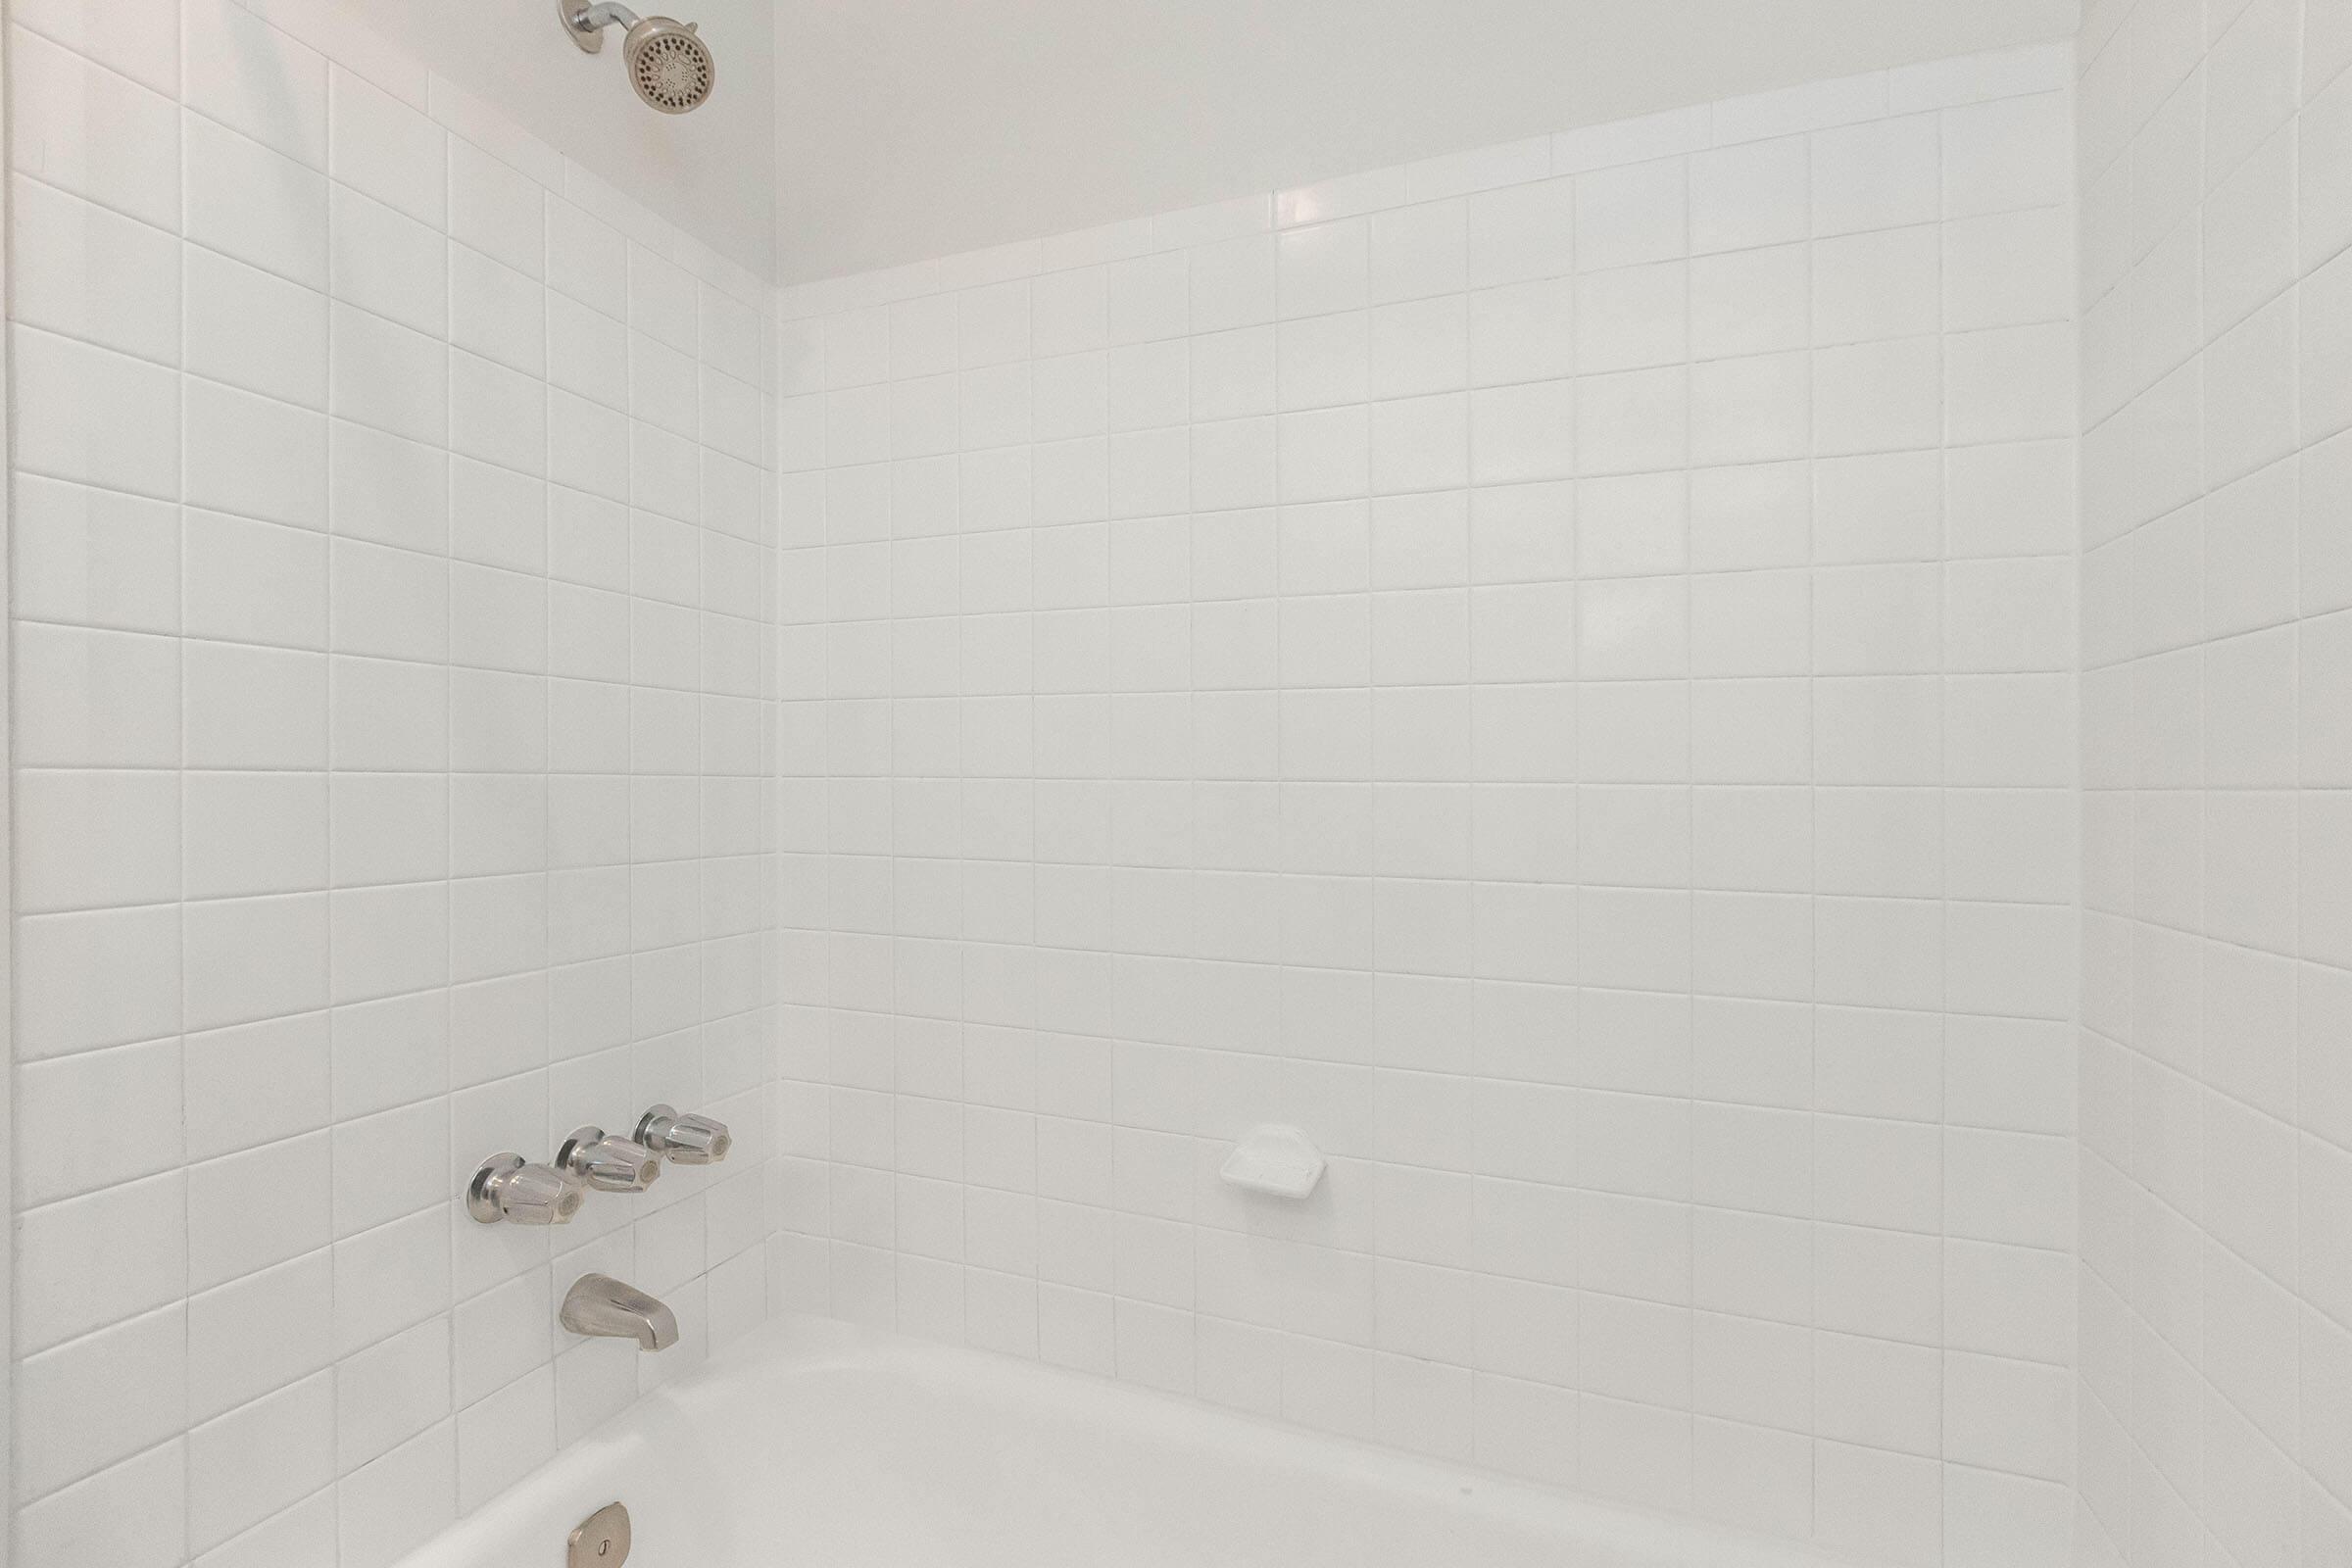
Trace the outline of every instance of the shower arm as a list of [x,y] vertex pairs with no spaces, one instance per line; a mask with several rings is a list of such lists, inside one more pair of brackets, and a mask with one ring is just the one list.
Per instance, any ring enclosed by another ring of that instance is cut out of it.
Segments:
[[611,26],[635,27],[641,20],[634,12],[612,0],[558,0],[559,10],[566,28],[581,49],[593,53],[602,51],[604,29]]

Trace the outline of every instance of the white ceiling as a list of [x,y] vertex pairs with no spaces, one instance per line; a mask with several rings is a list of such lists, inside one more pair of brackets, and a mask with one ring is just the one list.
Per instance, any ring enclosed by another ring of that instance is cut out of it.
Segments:
[[[832,275],[1056,232],[1703,100],[1943,56],[2072,34],[2078,0],[775,0],[777,260],[786,281]],[[722,0],[675,0],[715,12]]]

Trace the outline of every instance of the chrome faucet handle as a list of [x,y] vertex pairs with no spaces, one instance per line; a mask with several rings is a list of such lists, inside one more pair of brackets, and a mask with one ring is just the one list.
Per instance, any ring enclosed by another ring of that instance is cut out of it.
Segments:
[[575,1129],[558,1151],[555,1163],[596,1190],[615,1192],[637,1192],[647,1189],[662,1173],[660,1156],[642,1145],[616,1135],[607,1135],[601,1127],[585,1126]]
[[697,1114],[680,1114],[671,1106],[660,1102],[647,1111],[636,1127],[635,1141],[677,1164],[709,1164],[723,1160],[731,1150],[732,1138],[724,1123]]
[[471,1216],[478,1222],[546,1225],[569,1222],[584,1200],[585,1189],[577,1178],[564,1170],[526,1162],[520,1154],[507,1152],[492,1156],[478,1169],[468,1186],[466,1203]]

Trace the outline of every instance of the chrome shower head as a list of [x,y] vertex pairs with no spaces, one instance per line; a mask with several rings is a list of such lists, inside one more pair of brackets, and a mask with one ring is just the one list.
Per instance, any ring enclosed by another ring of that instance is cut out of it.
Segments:
[[709,46],[700,38],[698,25],[660,16],[643,18],[609,0],[557,0],[559,14],[567,34],[585,53],[601,52],[604,27],[624,25],[623,58],[631,85],[644,102],[664,114],[683,114],[699,107],[710,98],[714,86],[714,62]]
[[622,50],[633,88],[647,104],[665,114],[682,114],[697,108],[710,96],[714,80],[714,66],[710,51],[699,36],[697,25],[660,17],[642,20],[627,29]]

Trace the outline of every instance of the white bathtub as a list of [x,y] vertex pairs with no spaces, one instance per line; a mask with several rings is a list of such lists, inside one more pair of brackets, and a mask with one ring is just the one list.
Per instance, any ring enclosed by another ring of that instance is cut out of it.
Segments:
[[405,1560],[400,1568],[562,1568],[567,1532],[592,1509],[618,1498],[635,1520],[634,1568],[1819,1568],[1824,1559],[1772,1543],[1578,1501],[1557,1494],[1218,1412],[1070,1374],[815,1320],[784,1320],[656,1394]]

